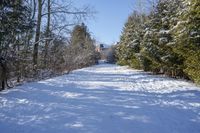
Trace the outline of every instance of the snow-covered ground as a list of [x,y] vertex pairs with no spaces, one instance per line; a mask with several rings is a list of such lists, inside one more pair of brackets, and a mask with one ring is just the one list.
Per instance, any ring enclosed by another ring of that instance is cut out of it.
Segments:
[[31,83],[27,83],[14,89],[0,92],[0,133],[200,133],[200,88],[191,83],[181,80],[177,80],[160,76],[152,75],[141,71],[128,69],[128,68],[115,65],[103,64],[91,67],[77,70],[70,74],[38,82]]

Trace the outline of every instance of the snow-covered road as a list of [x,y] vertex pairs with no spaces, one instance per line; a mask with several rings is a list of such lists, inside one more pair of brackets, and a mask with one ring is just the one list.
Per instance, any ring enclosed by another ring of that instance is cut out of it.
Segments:
[[43,81],[31,83],[27,83],[12,90],[0,92],[0,133],[200,133],[200,89],[193,84],[182,80],[178,80],[149,74],[141,71],[128,69],[128,68],[115,65],[103,64],[74,71],[73,73],[50,79]]

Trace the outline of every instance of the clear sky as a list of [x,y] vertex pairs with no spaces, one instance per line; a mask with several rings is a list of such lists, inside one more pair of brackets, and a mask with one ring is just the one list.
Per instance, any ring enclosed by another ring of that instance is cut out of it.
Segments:
[[129,16],[133,10],[137,8],[139,4],[138,5],[138,0],[74,0],[79,3],[77,4],[84,5],[89,4],[90,6],[94,8],[97,13],[94,16],[96,17],[93,19],[89,19],[86,23],[90,31],[97,41],[107,44],[111,44],[114,42],[120,41],[119,40],[124,24]]

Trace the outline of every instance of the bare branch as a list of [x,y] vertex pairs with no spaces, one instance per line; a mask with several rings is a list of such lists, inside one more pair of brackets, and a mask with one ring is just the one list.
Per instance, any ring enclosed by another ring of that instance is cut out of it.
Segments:
[[[76,12],[64,11],[60,11],[58,10],[56,11],[51,11],[51,14],[62,13],[66,14],[70,15],[68,14],[75,15],[86,15],[88,13],[83,11],[78,12],[80,11]],[[44,14],[41,15],[44,16],[48,14],[49,13],[46,13]]]

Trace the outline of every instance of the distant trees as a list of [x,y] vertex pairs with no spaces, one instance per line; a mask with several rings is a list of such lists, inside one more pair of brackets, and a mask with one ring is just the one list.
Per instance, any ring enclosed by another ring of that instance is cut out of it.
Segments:
[[[61,73],[64,71],[69,71],[73,69],[91,65],[94,61],[93,58],[95,58],[94,49],[94,45],[93,47],[94,40],[92,40],[88,30],[85,29],[84,43],[86,48],[82,48],[74,47],[73,50],[71,48],[73,41],[71,42],[73,35],[71,32],[72,27],[79,24],[91,14],[90,9],[87,5],[83,8],[76,8],[73,3],[69,1],[61,2],[54,0],[1,0],[0,3],[0,90],[4,89],[9,86],[8,80],[20,82],[24,80],[31,80],[37,78],[41,78],[53,75],[57,73]],[[72,61],[80,56],[84,60],[78,60],[87,63],[83,65],[79,65],[77,61],[72,63]],[[75,51],[78,51],[78,54],[74,54]],[[73,67],[76,65],[78,67]],[[70,57],[70,61],[68,57]]]
[[157,4],[150,14],[146,15],[136,12],[133,13],[129,18],[126,24],[116,51],[119,64],[125,65],[129,65],[134,68],[141,69],[147,71],[151,71],[155,73],[163,73],[173,77],[182,77],[189,78],[194,81],[200,83],[200,76],[199,78],[200,71],[200,46],[200,13],[199,9],[200,5],[198,0],[159,0]]
[[73,30],[71,36],[71,43],[69,47],[70,51],[71,49],[71,54],[73,59],[69,59],[77,66],[73,66],[76,68],[84,67],[88,66],[93,65],[97,62],[97,54],[95,50],[95,44],[94,46],[95,40],[92,39],[90,34],[87,28],[83,22],[81,25],[76,25]]
[[115,48],[116,50],[116,45],[114,45],[109,48],[108,49],[107,56],[106,54],[106,59],[108,63],[116,63],[116,53]]

